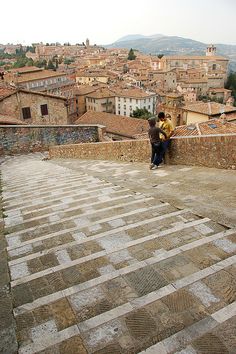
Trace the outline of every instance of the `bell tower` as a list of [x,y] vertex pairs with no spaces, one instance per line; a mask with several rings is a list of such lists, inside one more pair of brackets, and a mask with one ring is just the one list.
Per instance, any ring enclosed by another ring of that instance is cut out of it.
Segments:
[[209,45],[207,48],[206,52],[206,56],[215,56],[216,54],[216,47],[212,44],[213,45]]

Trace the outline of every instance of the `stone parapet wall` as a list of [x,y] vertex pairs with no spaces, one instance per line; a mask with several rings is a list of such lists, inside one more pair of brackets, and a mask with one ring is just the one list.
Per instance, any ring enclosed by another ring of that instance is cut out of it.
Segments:
[[[175,138],[171,139],[171,147],[168,155],[166,161],[171,164],[196,165],[210,167],[230,169],[236,169],[236,135],[231,135],[221,135],[180,138]],[[148,140],[125,140],[127,141],[122,141],[82,144],[75,144],[49,147],[50,158],[69,158],[92,159],[111,160],[133,162],[149,162],[150,158],[150,145]]]
[[181,138],[176,138],[172,139],[171,148],[169,154],[169,162],[172,164],[180,164],[202,166],[218,168],[231,169],[236,169],[236,134],[226,134],[224,135],[217,135]]
[[110,160],[117,161],[140,162],[148,162],[150,154],[150,145],[148,140],[121,140],[123,141],[103,142],[96,143],[78,144],[74,144],[63,146],[54,146],[49,149],[49,153],[51,158],[76,158],[87,159]]
[[80,125],[42,126],[24,126],[2,125],[0,128],[0,155],[5,155],[20,153],[38,152],[48,150],[50,146],[54,145],[73,144],[77,143],[96,142],[102,140],[104,127],[97,125]]

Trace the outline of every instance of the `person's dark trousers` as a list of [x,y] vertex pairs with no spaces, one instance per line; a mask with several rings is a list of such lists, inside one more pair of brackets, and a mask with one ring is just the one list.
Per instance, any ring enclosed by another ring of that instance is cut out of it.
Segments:
[[169,146],[170,142],[170,140],[166,140],[161,142],[161,146],[159,150],[159,153],[156,154],[155,158],[153,163],[158,166],[163,160],[165,153]]
[[151,157],[151,163],[152,163],[158,166],[157,161],[159,161],[159,157],[161,148],[161,143],[152,143],[151,146],[152,150]]

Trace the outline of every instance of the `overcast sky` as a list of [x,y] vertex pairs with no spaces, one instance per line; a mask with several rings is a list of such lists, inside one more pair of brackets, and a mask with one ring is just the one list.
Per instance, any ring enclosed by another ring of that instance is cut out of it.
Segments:
[[162,34],[179,36],[201,41],[205,43],[215,43],[236,44],[236,0],[117,0],[67,0],[63,1],[55,0],[41,0],[37,1],[29,0],[1,0],[0,37],[0,43],[20,43],[29,44],[35,42],[60,42],[81,43],[89,37],[91,44],[110,44],[126,34],[138,34],[149,35],[161,33]]

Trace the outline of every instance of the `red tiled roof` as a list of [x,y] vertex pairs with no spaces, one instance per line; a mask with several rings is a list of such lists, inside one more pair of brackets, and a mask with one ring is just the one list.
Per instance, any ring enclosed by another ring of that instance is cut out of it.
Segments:
[[236,123],[225,121],[219,118],[220,119],[211,119],[205,122],[198,123],[187,125],[181,126],[177,126],[175,129],[173,137],[192,136],[210,135],[223,134],[236,134]]
[[8,87],[0,86],[0,99],[12,94],[17,91],[16,90],[16,89]]
[[138,134],[142,134],[148,131],[149,127],[147,120],[140,119],[117,115],[108,113],[100,112],[88,111],[77,120],[74,124],[98,124],[106,126],[106,130],[111,133],[116,134],[127,137],[133,137]]
[[142,90],[143,89],[134,88],[132,89],[128,89],[116,90],[114,89],[115,94],[116,92],[116,96],[121,97],[142,98],[146,98],[157,95],[155,94],[157,93],[148,93]]
[[27,124],[18,119],[13,117],[4,115],[0,115],[0,125],[23,125]]
[[88,94],[87,97],[94,98],[98,98],[96,99],[102,98],[115,97],[115,93],[110,90],[106,88],[100,88],[102,89],[97,89],[97,90]]
[[207,115],[214,115],[221,114],[223,110],[225,113],[230,112],[236,112],[236,107],[231,106],[227,106],[219,103],[213,102],[197,102],[199,103],[189,104],[184,106],[183,109],[187,111],[190,111],[199,113]]

